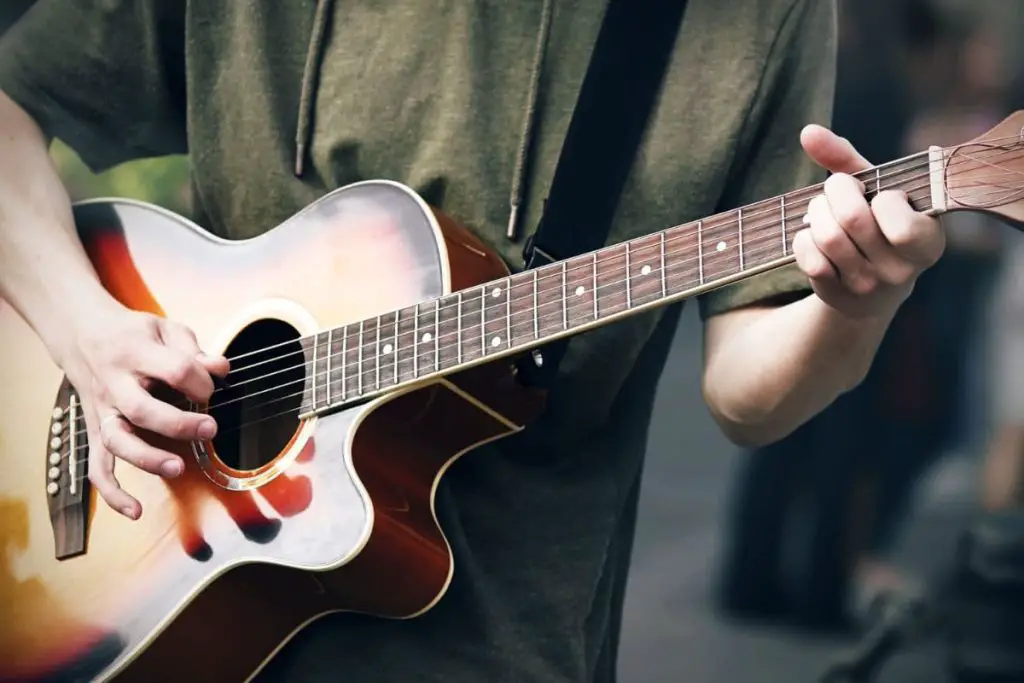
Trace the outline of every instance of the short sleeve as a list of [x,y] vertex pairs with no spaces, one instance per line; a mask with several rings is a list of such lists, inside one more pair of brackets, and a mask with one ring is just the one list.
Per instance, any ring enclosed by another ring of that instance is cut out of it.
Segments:
[[[747,118],[746,135],[727,184],[729,189],[722,199],[720,210],[732,209],[821,182],[825,172],[806,155],[798,142],[803,126],[812,123],[830,125],[833,107],[836,72],[836,0],[795,0],[766,63],[759,95]],[[809,281],[794,264],[707,293],[699,299],[701,317],[705,319],[727,311],[767,300],[799,297],[811,292]]]
[[132,159],[183,153],[187,152],[185,86],[185,0],[40,0],[0,38],[0,89],[30,114],[49,137],[58,138],[75,150],[92,170],[98,172]]

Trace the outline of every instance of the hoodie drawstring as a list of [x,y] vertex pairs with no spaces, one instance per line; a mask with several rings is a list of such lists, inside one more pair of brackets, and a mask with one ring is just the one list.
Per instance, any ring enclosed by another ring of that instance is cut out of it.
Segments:
[[[524,114],[523,126],[517,151],[509,200],[510,211],[506,236],[511,240],[517,239],[519,211],[525,192],[525,180],[538,114],[538,102],[547,44],[552,22],[554,0],[543,0],[541,18],[531,71],[531,77]],[[306,155],[312,132],[312,112],[317,82],[320,73],[328,19],[334,0],[318,0],[302,80],[299,111],[295,141],[295,177],[303,176]]]
[[333,0],[317,0],[312,32],[302,79],[299,111],[295,142],[295,176],[299,177],[303,175],[306,152],[310,140],[312,111],[317,80],[319,76],[327,24]]
[[538,111],[537,105],[541,84],[541,79],[553,12],[553,0],[544,0],[542,10],[541,23],[536,44],[527,101],[524,116],[523,128],[517,152],[510,195],[510,211],[507,229],[507,238],[515,242],[518,232],[519,208],[525,193],[525,178],[529,153],[532,145]]

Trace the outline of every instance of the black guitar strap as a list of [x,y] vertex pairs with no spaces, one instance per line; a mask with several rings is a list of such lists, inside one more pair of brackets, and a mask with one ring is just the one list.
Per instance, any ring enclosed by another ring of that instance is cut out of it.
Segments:
[[[535,268],[598,249],[606,244],[622,191],[641,141],[681,25],[687,0],[609,0],[608,5],[564,142],[540,222],[524,247],[525,268]],[[554,378],[569,340],[560,340],[547,345],[531,360],[520,365],[520,378],[530,385],[545,386]]]

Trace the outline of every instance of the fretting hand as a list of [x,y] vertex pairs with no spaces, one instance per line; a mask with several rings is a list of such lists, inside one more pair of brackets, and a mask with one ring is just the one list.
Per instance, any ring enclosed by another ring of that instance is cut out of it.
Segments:
[[806,152],[820,165],[833,173],[824,184],[824,192],[810,202],[805,221],[809,227],[794,235],[793,250],[798,266],[809,277],[816,295],[833,308],[850,317],[865,317],[890,311],[908,297],[918,276],[940,258],[945,248],[945,236],[938,220],[913,209],[902,191],[883,191],[868,204],[862,182],[848,175],[872,167],[848,141],[817,125],[805,127],[800,140]]
[[133,432],[135,427],[172,439],[185,441],[212,438],[216,432],[216,424],[211,416],[186,411],[154,397],[150,391],[159,381],[197,403],[206,403],[214,390],[212,375],[225,376],[229,368],[227,359],[203,355],[193,333],[187,328],[159,317],[129,310],[115,304],[110,309],[92,313],[85,328],[75,330],[58,360],[80,397],[88,431],[89,453],[89,480],[109,506],[135,520],[143,513],[139,501],[122,489],[115,475],[115,457],[147,472],[170,478],[181,474],[184,464],[179,456],[149,444]]

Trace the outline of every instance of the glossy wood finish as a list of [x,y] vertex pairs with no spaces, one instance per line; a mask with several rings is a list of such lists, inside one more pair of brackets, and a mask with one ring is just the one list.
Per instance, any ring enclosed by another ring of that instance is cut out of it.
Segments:
[[[431,508],[435,483],[455,457],[479,444],[511,433],[537,413],[539,396],[524,393],[511,378],[509,361],[498,362],[365,405],[295,425],[291,443],[254,474],[230,470],[214,457],[216,472],[204,473],[190,449],[181,451],[189,465],[181,478],[170,483],[120,464],[117,478],[143,502],[144,516],[135,523],[115,514],[91,491],[86,500],[88,520],[85,554],[56,560],[48,494],[46,438],[62,377],[36,336],[9,306],[0,306],[0,467],[0,624],[0,681],[7,682],[117,680],[227,682],[247,680],[297,629],[324,612],[347,609],[405,618],[429,609],[446,589],[453,570],[451,552]],[[168,316],[191,326],[204,348],[220,353],[248,323],[268,317],[284,319],[306,335],[507,274],[501,261],[468,233],[430,210],[407,189],[391,183],[365,183],[338,190],[261,238],[235,244],[218,240],[177,217],[148,206],[125,202],[82,205],[76,211],[82,239],[107,288],[128,305]],[[233,476],[242,490],[231,492],[213,482],[219,476]]]

